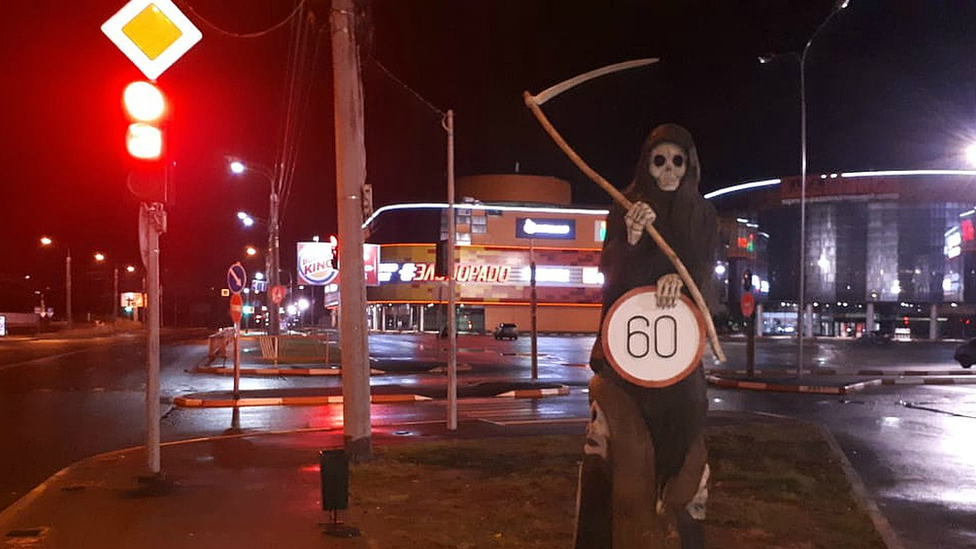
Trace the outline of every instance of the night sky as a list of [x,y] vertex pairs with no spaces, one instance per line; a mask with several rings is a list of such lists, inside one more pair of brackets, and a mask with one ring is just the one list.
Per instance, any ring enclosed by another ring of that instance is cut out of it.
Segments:
[[[571,181],[578,204],[607,205],[610,200],[562,155],[522,103],[522,91],[536,93],[564,79],[612,63],[644,57],[661,57],[661,63],[588,83],[546,104],[545,112],[583,158],[618,187],[628,184],[642,138],[659,122],[684,124],[695,136],[703,166],[703,191],[745,181],[799,174],[799,53],[819,27],[806,58],[809,171],[967,167],[960,151],[976,132],[976,2],[965,0],[854,0],[821,28],[835,3],[831,0],[665,0],[587,2],[526,0],[373,0],[363,12],[362,73],[366,102],[367,173],[376,205],[446,198],[444,110],[455,110],[457,175],[520,172],[557,176]],[[63,257],[36,244],[43,234],[70,245],[81,285],[93,251],[101,250],[122,263],[138,262],[137,202],[126,190],[125,120],[120,103],[122,88],[142,75],[101,32],[99,26],[124,4],[124,0],[35,0],[5,7],[0,23],[0,243],[0,275],[34,275],[32,284],[63,285]],[[264,30],[288,17],[294,2],[182,0],[177,3],[205,35],[201,41],[157,80],[171,101],[168,148],[175,163],[175,202],[169,206],[169,231],[162,238],[163,282],[184,292],[223,286],[227,265],[242,258],[245,244],[265,245],[264,227],[242,230],[233,215],[240,208],[267,217],[267,182],[259,177],[232,177],[225,169],[228,154],[271,166],[281,145],[291,25],[250,39],[238,36]],[[282,261],[293,266],[293,242],[336,231],[330,37],[324,1],[313,2],[322,29],[303,51],[307,64],[301,81],[310,98],[301,112],[294,181],[282,217]],[[757,55],[780,54],[772,64],[759,65]]]

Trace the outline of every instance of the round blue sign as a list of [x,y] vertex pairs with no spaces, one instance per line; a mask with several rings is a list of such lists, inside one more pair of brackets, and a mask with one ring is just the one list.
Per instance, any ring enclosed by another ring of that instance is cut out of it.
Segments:
[[227,273],[227,286],[230,291],[235,294],[239,294],[247,283],[246,272],[243,266],[238,262],[231,265]]

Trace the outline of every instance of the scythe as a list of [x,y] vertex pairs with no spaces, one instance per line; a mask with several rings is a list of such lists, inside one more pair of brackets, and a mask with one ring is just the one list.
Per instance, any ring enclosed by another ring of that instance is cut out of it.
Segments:
[[[619,204],[628,211],[632,204],[620,191],[594,170],[572,149],[547,118],[540,108],[543,104],[564,92],[587,81],[612,73],[648,65],[658,62],[659,58],[644,58],[610,65],[581,74],[550,87],[534,96],[527,91],[523,93],[524,102],[548,134],[577,167],[609,194]],[[722,363],[726,362],[726,358],[719,342],[710,312],[700,291],[690,274],[677,255],[652,224],[648,223],[644,228],[660,249],[666,254],[687,287],[695,303],[703,314],[707,332],[714,355]]]

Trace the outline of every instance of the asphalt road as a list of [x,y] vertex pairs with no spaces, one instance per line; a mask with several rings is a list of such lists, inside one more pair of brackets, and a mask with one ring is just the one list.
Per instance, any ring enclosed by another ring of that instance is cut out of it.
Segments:
[[[822,423],[834,434],[906,548],[976,548],[976,454],[972,434],[976,417],[976,385],[886,385],[845,396],[759,392],[737,389],[710,388],[712,411],[748,411],[792,416]],[[142,336],[126,335],[121,337],[0,343],[0,501],[2,509],[62,467],[94,454],[144,443],[145,344]],[[234,425],[251,432],[312,428],[341,430],[342,406],[243,408],[235,415],[231,409],[173,408],[172,398],[189,392],[228,389],[231,378],[192,372],[207,354],[204,340],[170,337],[162,347],[163,441],[218,435]],[[573,432],[583,429],[588,412],[585,388],[590,373],[585,365],[593,337],[540,337],[539,379],[564,383],[573,388],[568,396],[539,399],[463,399],[457,407],[460,421],[478,421],[491,429],[533,428]],[[951,361],[952,342],[864,346],[851,341],[827,341],[811,347],[805,371],[856,370],[864,368],[962,370]],[[499,342],[484,336],[462,336],[459,340],[460,383],[505,379],[529,379],[529,339]],[[446,420],[445,401],[436,401],[373,405],[370,410],[373,428],[410,436],[413,426]],[[372,356],[415,357],[431,361],[446,360],[446,343],[431,336],[375,335],[369,340]],[[795,347],[789,340],[763,340],[756,351],[763,370],[792,369]],[[286,377],[243,377],[241,389],[320,386],[342,383],[338,376],[312,378]],[[439,372],[374,374],[370,383],[407,385],[422,380],[439,382],[445,377]],[[725,342],[730,370],[744,367],[744,342]]]

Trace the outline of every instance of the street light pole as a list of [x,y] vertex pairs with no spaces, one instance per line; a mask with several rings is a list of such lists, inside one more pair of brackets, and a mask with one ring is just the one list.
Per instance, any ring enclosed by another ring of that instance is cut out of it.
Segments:
[[806,58],[814,39],[836,14],[848,6],[850,0],[839,0],[834,6],[831,12],[815,30],[805,45],[799,59],[800,95],[801,156],[800,169],[801,186],[800,205],[799,284],[797,321],[797,377],[803,376],[803,363],[804,359],[803,342],[807,324],[805,309],[806,233],[806,198],[807,176],[807,117],[806,94]]
[[[273,178],[268,178],[271,184],[269,212],[269,240],[268,244],[269,252],[270,272],[268,273],[269,281],[269,286],[273,288],[279,284],[279,272],[280,268],[279,253],[279,196]],[[269,335],[276,335],[280,334],[279,305],[273,304],[269,309]]]
[[[254,167],[249,166],[237,159],[231,159],[230,168],[233,173],[240,174],[248,170],[253,171],[266,178],[269,184],[268,254],[267,262],[268,268],[268,286],[273,287],[279,284],[280,257],[279,252],[279,225],[280,201],[275,174],[266,168],[258,166]],[[276,335],[280,334],[279,317],[279,305],[269,304],[269,320],[268,335]]]
[[73,326],[72,307],[72,286],[71,263],[72,261],[71,256],[70,247],[66,247],[66,260],[65,264],[66,278],[66,311],[67,329],[71,330]]

